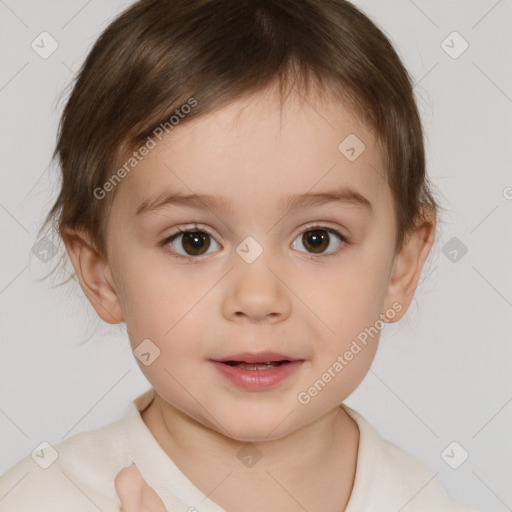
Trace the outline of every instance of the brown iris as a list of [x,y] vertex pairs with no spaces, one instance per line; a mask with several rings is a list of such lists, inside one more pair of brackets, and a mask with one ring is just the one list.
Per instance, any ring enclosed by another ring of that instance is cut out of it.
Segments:
[[209,235],[201,232],[187,232],[182,234],[182,245],[186,252],[191,255],[201,255],[208,250],[209,246],[210,246]]
[[305,248],[312,252],[317,253],[322,253],[328,247],[329,241],[329,236],[326,230],[309,230],[304,232],[302,236],[302,241]]

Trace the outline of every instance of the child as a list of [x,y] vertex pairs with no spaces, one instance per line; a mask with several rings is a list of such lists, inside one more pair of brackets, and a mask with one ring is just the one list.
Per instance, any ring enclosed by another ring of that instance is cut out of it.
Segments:
[[103,33],[86,59],[63,114],[56,151],[62,170],[62,189],[45,223],[56,222],[82,289],[101,318],[109,323],[125,322],[132,350],[152,388],[134,400],[121,420],[92,431],[78,434],[18,462],[0,480],[1,511],[206,512],[385,512],[451,512],[468,510],[452,501],[425,465],[379,435],[361,415],[343,403],[369,370],[384,322],[397,322],[407,311],[435,236],[437,205],[428,185],[421,126],[409,77],[387,38],[363,13],[344,0],[140,0],[116,19]]

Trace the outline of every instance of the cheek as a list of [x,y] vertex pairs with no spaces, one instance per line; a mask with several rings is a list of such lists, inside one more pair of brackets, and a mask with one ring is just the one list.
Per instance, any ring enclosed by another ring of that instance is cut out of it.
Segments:
[[[126,257],[118,250],[117,270],[122,279],[122,284],[118,289],[131,346],[141,371],[156,389],[179,398],[183,390],[179,383],[185,384],[190,379],[191,371],[197,371],[197,365],[192,370],[191,365],[202,364],[201,355],[207,353],[205,346],[205,334],[209,333],[205,319],[205,310],[208,299],[205,295],[218,279],[217,275],[211,271],[202,270],[193,265],[179,265],[157,249],[136,248]],[[151,356],[144,356],[148,351]]]
[[189,319],[194,317],[197,309],[197,304],[214,281],[215,276],[208,277],[199,275],[186,266],[187,271],[159,255],[154,256],[145,254],[144,258],[131,254],[129,258],[124,258],[119,269],[120,273],[123,277],[119,296],[132,344],[137,345],[144,338],[154,338],[164,345]]
[[[332,392],[334,399],[342,386],[344,394],[354,389],[360,382],[368,370],[375,355],[380,335],[385,325],[380,318],[385,294],[388,271],[388,264],[385,258],[379,257],[379,253],[364,246],[353,251],[323,274],[316,282],[315,286],[309,286],[300,292],[307,298],[307,305],[322,321],[315,320],[316,355],[319,371],[334,374],[334,379],[331,374],[324,375],[326,380],[332,379],[333,385],[326,386],[331,390],[325,396]],[[317,375],[323,381],[322,374]],[[342,358],[340,363],[338,356]]]
[[302,292],[303,296],[307,298],[307,305],[318,314],[327,326],[325,330],[327,335],[333,332],[347,336],[356,336],[360,330],[375,323],[382,311],[386,289],[388,269],[387,262],[383,259],[373,257],[365,251],[353,251],[346,259],[341,259],[335,268],[331,267],[311,287],[311,283]]
[[[202,359],[205,352],[204,341],[204,327],[201,322],[199,308],[191,307],[186,300],[171,300],[172,294],[152,295],[150,300],[145,300],[145,294],[141,293],[129,299],[133,314],[127,322],[130,343],[140,369],[151,384],[172,403],[188,399],[185,390],[193,372],[197,372],[202,364],[207,364]],[[192,305],[198,301],[194,298]]]
[[[347,274],[344,284],[352,293],[345,293],[331,283],[328,291],[317,303],[317,311],[329,329],[320,323],[314,335],[317,341],[314,357],[315,375],[313,380],[307,383],[313,393],[320,386],[322,397],[315,406],[321,408],[321,403],[339,403],[354,391],[368,372],[377,351],[379,338],[384,324],[379,317],[378,301],[375,300],[375,289],[370,286],[361,286],[353,276]],[[324,308],[320,309],[320,301],[324,303]]]

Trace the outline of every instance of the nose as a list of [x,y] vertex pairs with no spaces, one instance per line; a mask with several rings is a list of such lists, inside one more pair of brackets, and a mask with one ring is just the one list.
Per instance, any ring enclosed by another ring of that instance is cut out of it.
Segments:
[[286,285],[286,279],[282,272],[277,265],[275,259],[265,255],[265,250],[254,262],[248,263],[235,254],[234,269],[228,274],[228,278],[225,284],[225,292],[222,307],[223,314],[229,321],[240,321],[256,323],[264,321],[274,323],[280,322],[289,317],[291,308],[290,292]]

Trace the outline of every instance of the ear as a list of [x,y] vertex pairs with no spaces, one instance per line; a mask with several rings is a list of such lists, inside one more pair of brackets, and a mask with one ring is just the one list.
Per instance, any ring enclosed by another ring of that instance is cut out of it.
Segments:
[[436,224],[435,213],[424,213],[424,220],[417,225],[407,236],[401,249],[395,257],[391,273],[385,300],[385,312],[391,308],[397,310],[391,306],[396,303],[400,304],[402,307],[391,320],[389,317],[386,322],[391,323],[396,322],[404,316],[411,303],[416,288],[425,262],[435,239],[435,230]]
[[106,322],[115,324],[124,320],[113,277],[108,262],[95,248],[90,235],[83,230],[79,230],[66,228],[61,234],[67,251],[72,263],[82,289],[98,314]]

